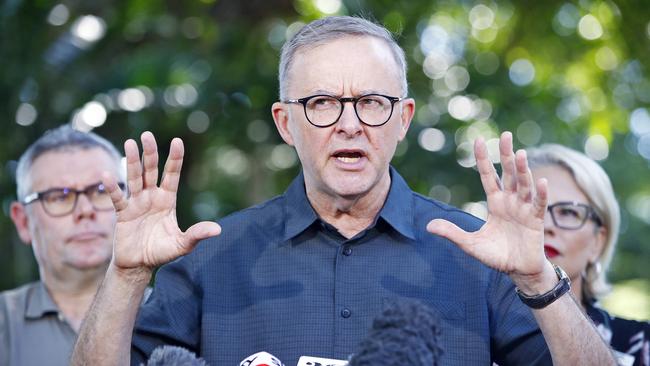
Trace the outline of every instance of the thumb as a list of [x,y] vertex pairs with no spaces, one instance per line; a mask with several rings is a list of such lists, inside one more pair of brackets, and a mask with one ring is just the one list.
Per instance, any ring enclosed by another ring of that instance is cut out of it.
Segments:
[[465,247],[469,240],[468,233],[449,221],[442,219],[434,219],[429,222],[426,227],[427,231],[435,235],[441,236],[455,243],[461,247]]
[[215,222],[204,221],[195,224],[190,227],[183,233],[182,238],[183,243],[185,247],[192,248],[201,240],[205,239],[210,237],[219,235],[221,233],[221,229],[220,225]]

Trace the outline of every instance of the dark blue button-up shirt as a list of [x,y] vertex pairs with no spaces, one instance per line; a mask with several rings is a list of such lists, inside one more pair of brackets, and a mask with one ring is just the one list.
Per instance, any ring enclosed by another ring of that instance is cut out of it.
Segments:
[[347,359],[366,335],[374,319],[388,302],[397,298],[416,299],[430,306],[440,321],[440,345],[443,350],[441,365],[490,365],[493,359],[502,365],[550,363],[548,349],[531,313],[516,297],[512,281],[503,274],[492,270],[468,255],[446,239],[428,233],[425,228],[430,219],[444,218],[467,230],[476,230],[483,224],[480,220],[462,211],[412,192],[396,171],[391,168],[391,186],[386,202],[372,225],[351,239],[346,239],[332,226],[320,220],[307,199],[302,175],[296,178],[285,193],[260,205],[238,212],[221,220],[222,235],[203,241],[191,254],[165,266],[158,272],[153,293],[139,313],[133,340],[133,364],[139,364],[156,347],[163,344],[179,345],[200,354],[210,365],[236,365],[247,356],[260,351],[267,351],[282,360],[287,366],[295,365],[301,355]]

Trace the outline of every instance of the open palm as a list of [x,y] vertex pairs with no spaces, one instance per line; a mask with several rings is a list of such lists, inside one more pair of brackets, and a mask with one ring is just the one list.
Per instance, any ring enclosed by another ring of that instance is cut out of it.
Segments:
[[502,170],[502,179],[499,178],[494,167],[488,158],[487,149],[483,140],[478,138],[475,144],[475,155],[482,184],[487,196],[488,210],[488,219],[481,229],[475,232],[466,232],[450,222],[440,219],[432,220],[427,226],[427,230],[434,234],[441,235],[456,243],[466,252],[492,268],[511,274],[522,276],[534,276],[542,273],[546,264],[543,248],[544,230],[544,217],[547,200],[547,186],[545,180],[541,180],[534,186],[531,172],[528,167],[525,151],[519,151],[514,155],[512,147],[512,135],[508,131],[501,136],[499,145]]
[[142,162],[140,158],[137,143],[133,140],[127,140],[124,145],[127,164],[127,183],[129,194],[128,199],[118,186],[115,176],[104,175],[103,181],[111,196],[117,215],[113,264],[122,269],[129,269],[145,267],[151,268],[164,264],[190,252],[200,240],[220,233],[220,226],[213,222],[200,222],[190,227],[184,232],[179,228],[176,216],[176,199],[184,151],[182,140],[176,138],[171,142],[169,155],[165,165],[162,179],[158,187],[158,154],[155,138],[149,131],[141,135],[143,150]]

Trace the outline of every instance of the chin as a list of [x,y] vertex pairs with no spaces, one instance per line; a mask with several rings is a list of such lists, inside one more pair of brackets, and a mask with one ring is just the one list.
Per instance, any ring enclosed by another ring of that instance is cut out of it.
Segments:
[[78,261],[74,263],[71,264],[71,266],[79,270],[92,270],[102,268],[107,268],[109,264],[110,260],[111,259],[107,259],[105,260],[94,260]]
[[338,179],[330,184],[329,185],[330,189],[338,196],[345,197],[352,197],[366,194],[371,190],[373,186],[367,181],[362,180],[357,177],[352,179]]
[[90,253],[86,252],[79,253],[69,260],[69,266],[82,270],[94,269],[102,267],[107,267],[110,262],[112,253],[100,252],[95,251]]

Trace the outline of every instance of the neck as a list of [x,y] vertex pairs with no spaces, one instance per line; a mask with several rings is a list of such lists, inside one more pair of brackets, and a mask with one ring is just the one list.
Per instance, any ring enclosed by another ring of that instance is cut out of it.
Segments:
[[105,273],[107,265],[101,267],[85,270],[72,269],[62,274],[55,275],[45,274],[41,268],[41,279],[53,300],[59,309],[73,329],[78,332],[82,321],[92,302]]
[[332,225],[346,238],[351,238],[369,226],[373,221],[383,206],[389,192],[391,180],[387,171],[385,178],[383,178],[369,191],[358,195],[350,196],[342,196],[317,190],[313,185],[306,184],[306,190],[307,196],[314,209],[321,219]]

